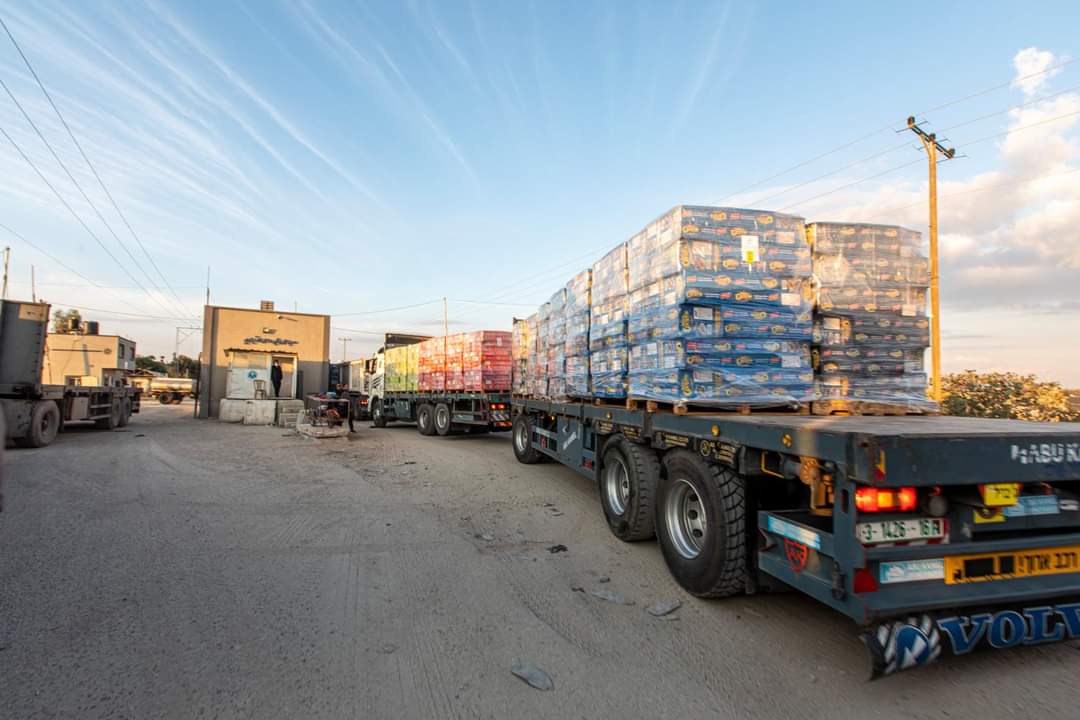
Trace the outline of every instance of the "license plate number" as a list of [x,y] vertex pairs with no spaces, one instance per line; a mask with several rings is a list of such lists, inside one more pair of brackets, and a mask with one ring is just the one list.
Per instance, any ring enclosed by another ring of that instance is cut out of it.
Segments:
[[977,555],[945,557],[945,583],[954,584],[1011,579],[1025,577],[1080,572],[1080,546],[1063,547]]
[[998,507],[1011,506],[1016,504],[1018,499],[1020,486],[1015,483],[993,483],[983,485],[981,488],[984,504],[990,507]]
[[939,518],[919,518],[911,519],[856,523],[856,535],[863,544],[944,538],[946,531],[946,524],[944,520]]

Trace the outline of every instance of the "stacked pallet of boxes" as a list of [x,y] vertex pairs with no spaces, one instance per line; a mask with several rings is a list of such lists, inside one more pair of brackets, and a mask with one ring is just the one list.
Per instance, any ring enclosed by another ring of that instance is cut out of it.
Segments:
[[446,390],[445,365],[445,337],[436,337],[424,341],[418,344],[418,382],[417,389],[422,392],[437,392]]
[[478,331],[462,334],[462,343],[463,389],[468,392],[505,392],[511,390],[511,376],[513,364],[511,349],[511,333],[503,331]]
[[564,311],[565,337],[565,390],[568,397],[584,398],[590,396],[589,343],[591,286],[592,270],[588,269],[576,275],[566,286],[566,299]]
[[530,347],[530,352],[528,360],[529,368],[529,395],[538,398],[548,398],[548,340],[550,332],[549,316],[550,312],[550,303],[542,304],[534,317],[536,318],[534,327],[535,331]]
[[513,365],[512,388],[513,393],[517,395],[529,395],[529,370],[530,346],[533,338],[536,319],[535,314],[526,319],[514,319],[512,330],[512,355]]
[[405,390],[413,392],[418,391],[419,373],[419,344],[411,344],[406,346],[407,358],[407,362],[406,385]]
[[820,285],[815,321],[816,405],[828,409],[833,402],[862,402],[883,403],[908,410],[929,411],[937,407],[928,399],[924,357],[930,341],[926,304],[930,265],[923,251],[920,233],[899,227],[863,224],[813,223],[807,228],[813,250],[814,271]]
[[384,354],[385,384],[385,390],[396,392],[414,390],[417,384],[417,367],[414,360],[416,356],[408,345],[387,349]]
[[624,242],[607,254],[592,266],[589,341],[590,379],[592,395],[598,398],[625,398],[627,394],[628,355],[627,312],[628,291],[627,282],[627,246]]
[[549,301],[549,324],[547,340],[547,357],[548,397],[552,399],[563,400],[567,398],[566,385],[566,340],[567,320],[566,316],[567,292],[565,287],[557,291]]
[[719,406],[777,406],[808,402],[813,391],[810,345],[812,330],[811,260],[802,217],[753,210],[681,206],[661,216],[628,242],[629,292],[629,397]]

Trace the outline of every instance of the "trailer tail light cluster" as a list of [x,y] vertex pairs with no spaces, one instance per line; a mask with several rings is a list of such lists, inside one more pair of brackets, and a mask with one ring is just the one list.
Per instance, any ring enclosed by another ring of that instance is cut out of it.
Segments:
[[853,591],[856,593],[865,593],[876,592],[879,588],[878,580],[870,569],[866,568],[860,568],[855,571],[853,578]]
[[504,403],[494,403],[490,406],[492,410],[505,410],[506,408],[506,404]]
[[885,488],[861,487],[856,490],[855,497],[855,504],[858,511],[863,512],[908,512],[916,509],[918,497],[916,487]]

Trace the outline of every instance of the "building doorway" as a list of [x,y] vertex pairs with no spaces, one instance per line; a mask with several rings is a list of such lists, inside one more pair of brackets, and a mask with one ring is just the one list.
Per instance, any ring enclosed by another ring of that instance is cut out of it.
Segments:
[[296,359],[295,355],[273,355],[272,360],[278,362],[282,370],[282,378],[280,398],[287,399],[292,399],[296,397]]

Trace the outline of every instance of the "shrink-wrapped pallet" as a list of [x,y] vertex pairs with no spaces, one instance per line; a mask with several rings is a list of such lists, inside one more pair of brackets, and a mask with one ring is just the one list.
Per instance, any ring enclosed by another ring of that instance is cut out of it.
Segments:
[[918,232],[895,226],[846,223],[813,223],[807,228],[813,251],[814,272],[820,286],[815,316],[814,350],[816,391],[818,400],[882,403],[906,410],[929,411],[937,407],[928,397],[924,354],[930,343],[926,301],[929,282],[929,264]]
[[601,398],[625,398],[627,394],[627,367],[626,360],[628,343],[627,320],[628,289],[627,282],[627,245],[623,242],[596,262],[591,268],[591,294],[589,339],[590,361],[590,383],[593,396]]
[[565,385],[566,395],[570,397],[582,398],[590,396],[589,343],[591,288],[592,270],[587,269],[574,276],[566,286],[566,299],[564,311],[565,321]]
[[532,314],[528,319],[515,319],[512,328],[512,354],[513,366],[512,389],[513,393],[519,395],[526,395],[530,393],[529,386],[530,369],[529,361],[534,355],[530,350],[535,332],[536,314]]
[[677,403],[682,402],[714,406],[774,406],[808,402],[814,389],[809,344],[813,334],[811,259],[802,218],[765,211],[680,205],[651,223],[628,241],[628,287],[629,393],[631,397]]
[[463,334],[463,389],[468,392],[508,392],[511,388],[511,378],[513,361],[511,351],[511,333],[503,331],[478,331]]

